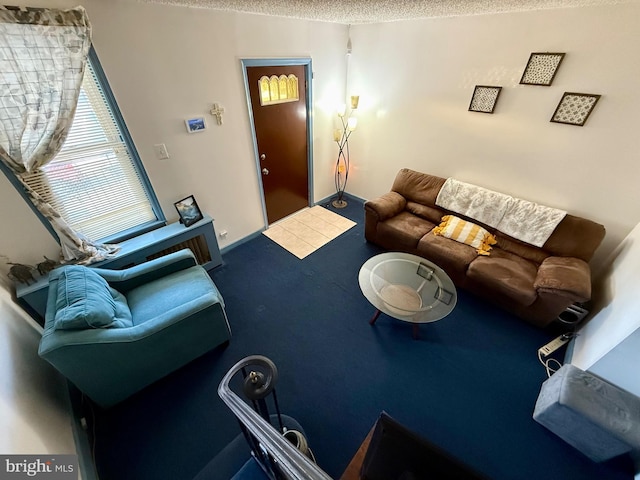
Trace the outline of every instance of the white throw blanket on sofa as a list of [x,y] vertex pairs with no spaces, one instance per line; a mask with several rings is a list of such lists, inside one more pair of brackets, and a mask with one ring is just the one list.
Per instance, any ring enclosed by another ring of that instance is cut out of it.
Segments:
[[438,194],[435,204],[441,207],[479,221],[515,238],[541,248],[567,213],[564,211],[544,206],[450,178],[448,178]]

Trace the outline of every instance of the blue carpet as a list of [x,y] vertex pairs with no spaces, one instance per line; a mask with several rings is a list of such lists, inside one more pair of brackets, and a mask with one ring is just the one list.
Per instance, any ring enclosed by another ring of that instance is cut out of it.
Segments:
[[233,335],[229,346],[209,353],[110,410],[95,410],[95,450],[97,467],[101,480],[171,480],[194,479],[239,432],[238,423],[218,398],[216,390],[222,376],[236,362],[249,354],[261,354],[273,359],[279,370],[278,397],[282,411],[302,423],[319,464],[333,478],[339,477],[382,410],[492,479],[632,479],[631,463],[625,456],[603,464],[596,464],[531,419],[534,405],[546,372],[537,359],[537,349],[555,336],[555,332],[538,329],[460,290],[456,309],[442,321],[420,326],[421,339],[413,340],[410,326],[381,314],[374,327],[367,324],[374,310],[358,289],[358,270],[365,260],[382,251],[363,239],[363,203],[351,200],[347,208],[335,211],[355,221],[358,225],[301,261],[261,234],[223,255],[224,264],[211,274],[223,295]]

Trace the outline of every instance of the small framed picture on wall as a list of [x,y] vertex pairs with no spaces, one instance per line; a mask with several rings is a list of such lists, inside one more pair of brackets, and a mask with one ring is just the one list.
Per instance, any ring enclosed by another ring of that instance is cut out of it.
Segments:
[[597,94],[590,94],[569,92],[565,92],[562,97],[550,121],[556,123],[560,123],[578,126],[584,126],[592,112],[601,95]]
[[550,86],[566,53],[547,53],[531,53],[531,54],[520,81],[520,84],[529,85]]
[[185,122],[188,133],[193,133],[200,132],[205,130],[207,126],[204,117],[198,117],[194,118],[185,120]]
[[469,111],[479,112],[493,114],[502,88],[501,86],[487,86],[479,85],[475,87],[469,107]]

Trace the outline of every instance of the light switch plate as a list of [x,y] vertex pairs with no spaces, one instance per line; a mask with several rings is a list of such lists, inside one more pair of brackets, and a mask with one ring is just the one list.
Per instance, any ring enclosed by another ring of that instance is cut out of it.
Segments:
[[166,147],[165,144],[154,144],[154,149],[157,159],[161,160],[170,158]]

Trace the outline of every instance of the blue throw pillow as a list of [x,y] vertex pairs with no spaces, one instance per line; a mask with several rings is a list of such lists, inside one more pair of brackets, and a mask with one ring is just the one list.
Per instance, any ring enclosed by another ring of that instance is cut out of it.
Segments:
[[51,272],[50,280],[58,278],[57,287],[56,308],[54,324],[56,329],[70,330],[71,329],[106,328],[114,326],[120,326],[116,318],[116,306],[108,284],[99,274],[87,267],[76,265],[60,267]]

